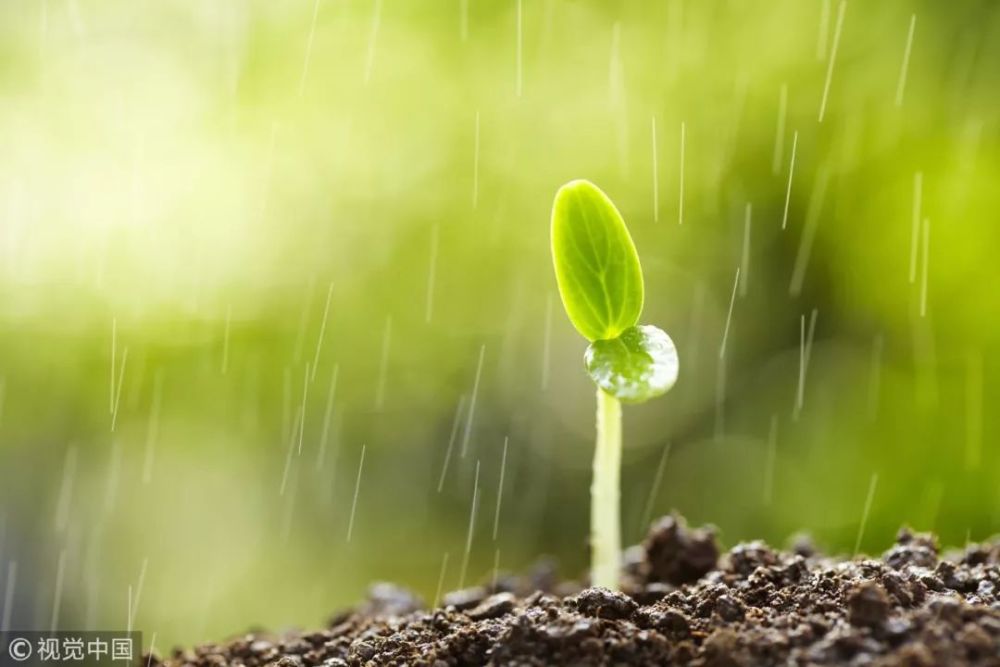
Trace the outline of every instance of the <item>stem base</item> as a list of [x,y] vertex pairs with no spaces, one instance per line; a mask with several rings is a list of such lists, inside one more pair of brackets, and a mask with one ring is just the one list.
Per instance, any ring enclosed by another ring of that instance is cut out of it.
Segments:
[[598,388],[597,393],[597,439],[593,467],[593,479],[591,489],[591,546],[592,550],[591,585],[603,587],[618,591],[621,557],[620,516],[620,475],[622,442],[621,405],[618,399]]

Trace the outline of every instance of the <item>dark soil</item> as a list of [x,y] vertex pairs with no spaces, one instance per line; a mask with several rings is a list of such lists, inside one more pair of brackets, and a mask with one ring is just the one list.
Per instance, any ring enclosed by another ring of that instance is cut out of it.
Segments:
[[233,665],[282,667],[368,665],[682,665],[727,666],[788,665],[888,665],[927,666],[1000,665],[1000,541],[970,547],[942,558],[933,537],[901,530],[894,546],[879,559],[836,560],[816,555],[808,544],[800,543],[790,552],[775,551],[759,541],[739,545],[720,556],[711,529],[690,530],[678,517],[666,517],[655,524],[643,545],[628,550],[623,594],[556,581],[550,568],[543,567],[529,577],[500,579],[494,589],[478,587],[448,594],[439,609],[424,611],[419,600],[401,588],[383,584],[375,586],[367,603],[333,618],[326,629],[281,635],[251,634],[223,644],[211,644],[150,660],[151,665]]

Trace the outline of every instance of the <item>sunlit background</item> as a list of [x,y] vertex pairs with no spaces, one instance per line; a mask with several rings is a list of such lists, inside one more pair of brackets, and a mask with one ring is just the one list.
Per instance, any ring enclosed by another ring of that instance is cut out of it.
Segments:
[[569,578],[585,573],[594,396],[581,362],[585,343],[568,323],[556,293],[548,246],[548,216],[554,190],[572,177],[592,178],[616,201],[635,237],[647,280],[644,320],[668,331],[680,349],[681,380],[667,397],[626,410],[622,531],[634,543],[651,517],[675,507],[695,523],[714,522],[725,545],[760,536],[778,544],[799,530],[833,553],[883,550],[902,523],[937,532],[951,546],[1000,531],[1000,475],[993,402],[998,380],[1000,11],[993,2],[728,1],[348,0],[241,1],[9,0],[0,4],[0,605],[9,628],[121,628],[132,622],[160,647],[218,639],[258,626],[312,626],[362,597],[370,582],[392,579],[433,600],[442,573],[445,590],[489,578],[494,568],[525,571],[540,554],[555,555]]

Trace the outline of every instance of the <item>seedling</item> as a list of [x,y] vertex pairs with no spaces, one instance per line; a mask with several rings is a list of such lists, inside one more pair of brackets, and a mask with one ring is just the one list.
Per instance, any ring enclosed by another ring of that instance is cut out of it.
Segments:
[[587,180],[574,180],[560,188],[554,199],[551,223],[552,256],[560,295],[569,319],[581,335],[591,342],[584,356],[586,370],[597,386],[597,438],[591,490],[591,584],[617,590],[621,556],[620,519],[621,403],[640,403],[667,392],[677,379],[679,365],[676,349],[668,335],[653,325],[637,325],[644,302],[644,284],[638,254],[622,217],[606,194]]

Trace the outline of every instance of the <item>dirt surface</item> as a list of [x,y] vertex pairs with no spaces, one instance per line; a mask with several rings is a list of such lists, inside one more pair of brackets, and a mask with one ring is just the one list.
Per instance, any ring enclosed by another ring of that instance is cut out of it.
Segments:
[[712,529],[690,530],[678,517],[666,517],[655,523],[643,545],[628,550],[623,594],[556,581],[551,569],[544,567],[524,578],[500,578],[494,590],[478,587],[448,594],[439,609],[424,611],[420,600],[403,589],[384,584],[375,586],[367,603],[333,618],[324,630],[275,636],[253,635],[148,659],[149,665],[229,665],[293,667],[364,665],[670,665],[738,666],[777,665],[888,665],[927,666],[1000,665],[1000,541],[971,547],[942,559],[934,538],[901,530],[896,543],[879,559],[834,560],[815,554],[807,543],[800,543],[790,552],[775,551],[761,542],[744,543],[720,555]]

